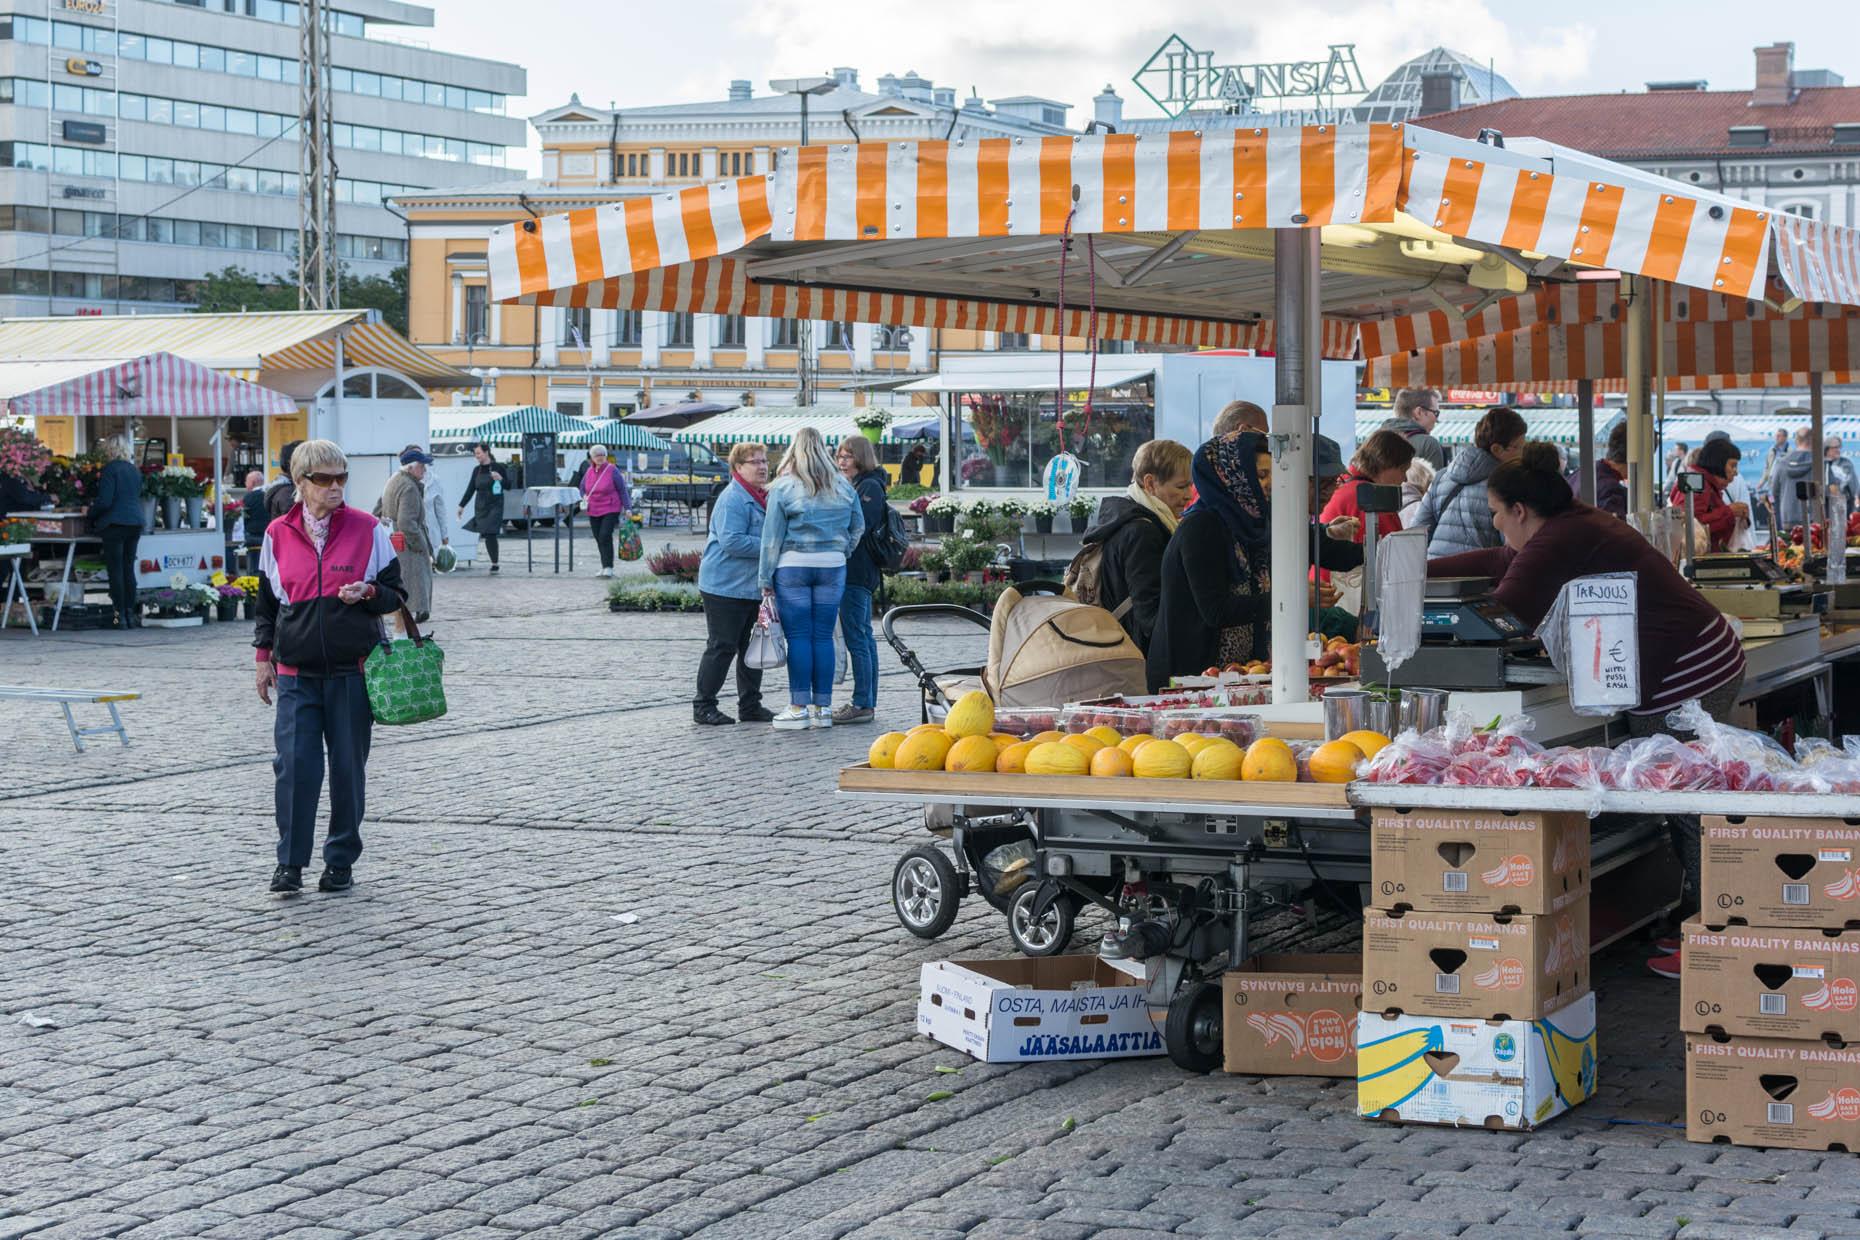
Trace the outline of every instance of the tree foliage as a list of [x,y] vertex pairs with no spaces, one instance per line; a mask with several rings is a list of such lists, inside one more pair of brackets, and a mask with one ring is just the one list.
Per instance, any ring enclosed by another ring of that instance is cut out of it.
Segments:
[[[232,264],[195,282],[193,301],[200,313],[225,313],[290,310],[298,309],[298,288],[292,276],[265,277]],[[380,311],[383,321],[404,335],[407,330],[408,268],[402,264],[385,276],[358,276],[343,268],[340,274],[340,305],[345,308],[368,308]]]

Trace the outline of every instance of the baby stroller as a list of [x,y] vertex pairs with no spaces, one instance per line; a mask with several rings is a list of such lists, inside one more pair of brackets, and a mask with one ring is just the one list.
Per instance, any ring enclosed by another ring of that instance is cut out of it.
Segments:
[[[1003,592],[991,617],[969,608],[948,604],[902,606],[885,613],[881,633],[919,683],[924,722],[939,722],[963,693],[985,689],[999,708],[1058,708],[1067,702],[1146,689],[1144,659],[1114,618],[1106,610],[1067,599],[1055,582],[1024,582]],[[1068,947],[1081,900],[1033,874],[1033,833],[1026,813],[1009,805],[999,808],[934,804],[925,806],[926,829],[950,842],[955,861],[934,843],[915,846],[899,859],[892,878],[893,909],[907,932],[933,940],[953,925],[961,898],[976,893],[1007,917],[1010,937],[1019,951],[1030,956],[1057,955]],[[970,623],[990,631],[986,665],[930,670],[897,632],[897,624],[939,617]]]

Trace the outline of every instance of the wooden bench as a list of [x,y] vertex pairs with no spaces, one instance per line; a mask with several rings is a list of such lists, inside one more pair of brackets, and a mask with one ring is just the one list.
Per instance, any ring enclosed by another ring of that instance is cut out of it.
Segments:
[[[85,752],[85,738],[115,733],[124,748],[129,746],[125,727],[118,710],[118,702],[139,700],[139,693],[134,691],[100,691],[0,685],[0,700],[34,701],[60,704],[73,743],[79,753]],[[81,728],[77,725],[71,708],[73,704],[102,704],[107,707],[111,720],[109,725]]]

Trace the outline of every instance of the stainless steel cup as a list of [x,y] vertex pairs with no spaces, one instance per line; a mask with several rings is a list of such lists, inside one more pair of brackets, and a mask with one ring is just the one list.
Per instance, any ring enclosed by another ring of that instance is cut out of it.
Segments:
[[1443,725],[1448,693],[1443,689],[1402,689],[1400,698],[1398,719],[1400,729],[1404,731],[1412,729],[1421,733]]
[[1350,732],[1360,730],[1368,726],[1368,712],[1369,696],[1364,690],[1334,688],[1326,690],[1323,700],[1323,714],[1326,740],[1334,740]]
[[1395,734],[1394,727],[1396,716],[1396,702],[1388,698],[1372,695],[1367,702],[1367,726],[1369,730],[1391,737]]

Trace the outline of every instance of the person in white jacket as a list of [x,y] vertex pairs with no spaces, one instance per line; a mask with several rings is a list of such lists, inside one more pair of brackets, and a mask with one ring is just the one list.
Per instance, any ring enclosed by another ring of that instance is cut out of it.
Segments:
[[452,530],[452,512],[437,471],[429,470],[424,480],[425,488],[425,510],[424,515],[429,537],[429,544],[435,548],[449,544]]

